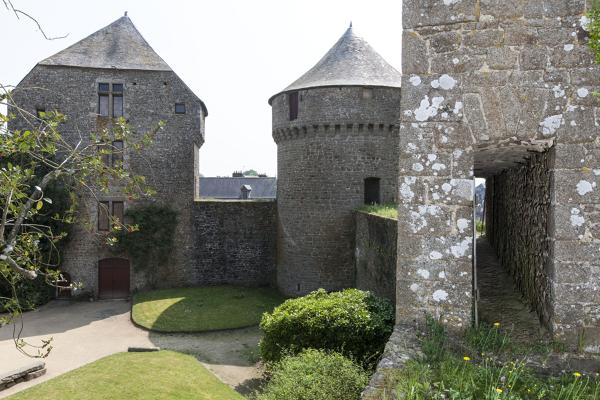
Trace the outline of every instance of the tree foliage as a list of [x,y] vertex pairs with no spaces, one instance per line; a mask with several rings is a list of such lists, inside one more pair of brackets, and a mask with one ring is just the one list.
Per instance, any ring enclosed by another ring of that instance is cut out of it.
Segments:
[[[7,106],[7,113],[0,113],[0,179],[0,278],[10,285],[10,295],[0,296],[0,308],[9,311],[2,318],[0,324],[12,322],[21,314],[23,308],[15,286],[23,279],[34,280],[40,277],[49,285],[59,285],[63,280],[57,268],[59,264],[59,245],[68,235],[64,225],[73,223],[77,217],[78,203],[78,194],[89,193],[81,199],[97,199],[97,193],[107,193],[110,188],[118,187],[123,194],[133,199],[151,196],[153,191],[146,183],[144,177],[131,172],[121,163],[109,165],[103,161],[106,154],[128,151],[137,152],[151,144],[155,133],[163,126],[159,123],[148,133],[140,134],[134,133],[123,118],[111,120],[106,127],[90,134],[75,131],[66,137],[60,133],[68,117],[54,110],[35,115],[15,103],[13,93],[1,86],[0,104]],[[34,356],[45,356],[51,346],[45,342]],[[114,230],[123,229],[124,225],[119,220],[110,220]],[[26,343],[17,336],[15,340],[18,348],[24,351]],[[124,150],[112,146],[114,140],[124,141]]]

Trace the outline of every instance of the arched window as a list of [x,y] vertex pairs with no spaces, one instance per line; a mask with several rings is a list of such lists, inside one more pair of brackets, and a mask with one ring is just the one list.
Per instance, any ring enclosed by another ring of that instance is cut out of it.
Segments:
[[365,178],[364,183],[364,200],[365,204],[380,204],[381,200],[380,193],[380,178],[374,177],[368,177],[370,178]]

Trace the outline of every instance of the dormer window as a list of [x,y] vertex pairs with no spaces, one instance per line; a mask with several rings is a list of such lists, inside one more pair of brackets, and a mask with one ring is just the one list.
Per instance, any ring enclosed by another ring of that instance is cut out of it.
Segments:
[[175,114],[185,114],[186,112],[186,108],[185,103],[175,103]]
[[124,85],[121,83],[98,83],[98,115],[107,117],[111,116],[115,118],[122,117],[124,113],[124,103],[123,99],[124,91]]

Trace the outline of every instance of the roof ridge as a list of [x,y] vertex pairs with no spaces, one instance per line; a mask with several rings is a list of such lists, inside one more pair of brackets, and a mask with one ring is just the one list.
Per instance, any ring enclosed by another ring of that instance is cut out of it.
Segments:
[[[141,34],[128,16],[124,15],[106,26],[96,31],[68,47],[38,63],[42,65],[71,66],[93,68],[104,68],[171,71],[170,67],[156,52]],[[110,38],[104,37],[110,34]]]

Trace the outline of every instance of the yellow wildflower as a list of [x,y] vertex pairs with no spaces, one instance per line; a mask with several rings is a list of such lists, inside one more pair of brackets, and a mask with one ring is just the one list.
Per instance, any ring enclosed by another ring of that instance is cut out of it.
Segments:
[[464,356],[463,359],[465,361],[469,361],[472,359],[470,357],[466,356]]
[[492,325],[496,328],[499,328],[500,327],[500,323],[498,322],[496,322]]
[[503,392],[503,390],[499,388],[496,388],[495,391],[499,394]]
[[575,372],[572,374],[576,377],[574,378],[578,378],[582,376],[581,373],[577,372]]

